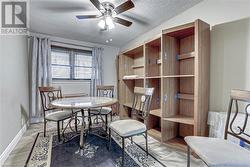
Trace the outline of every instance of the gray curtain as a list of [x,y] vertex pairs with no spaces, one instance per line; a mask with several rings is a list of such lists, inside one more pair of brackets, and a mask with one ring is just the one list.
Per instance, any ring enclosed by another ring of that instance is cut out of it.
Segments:
[[35,118],[39,118],[43,115],[40,104],[40,95],[38,89],[39,86],[51,86],[52,82],[51,69],[51,43],[49,38],[42,38],[34,36],[35,37],[31,37],[30,42],[30,84],[31,91],[30,89],[30,94],[31,100],[30,98],[31,105],[30,103],[31,112],[31,116],[30,114],[31,119]]
[[103,48],[98,48],[96,47],[92,49],[92,73],[90,89],[90,95],[92,96],[96,96],[96,86],[98,85],[102,85],[103,81],[103,77],[102,60],[103,52]]

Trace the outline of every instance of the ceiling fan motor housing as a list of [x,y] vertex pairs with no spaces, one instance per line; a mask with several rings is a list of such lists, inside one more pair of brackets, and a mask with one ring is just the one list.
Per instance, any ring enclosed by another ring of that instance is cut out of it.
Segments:
[[104,9],[104,11],[102,13],[105,15],[112,16],[112,15],[114,12],[114,8],[115,8],[114,4],[113,4],[109,2],[105,2],[101,3]]

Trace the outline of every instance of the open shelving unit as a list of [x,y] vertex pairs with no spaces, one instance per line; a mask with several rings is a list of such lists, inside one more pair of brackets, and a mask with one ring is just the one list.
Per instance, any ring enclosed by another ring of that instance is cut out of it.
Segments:
[[[183,149],[185,146],[184,137],[190,135],[206,136],[208,131],[206,123],[208,110],[209,84],[210,44],[210,26],[201,20],[197,20],[191,23],[163,30],[162,33],[153,39],[145,42],[136,48],[123,52],[118,56],[119,60],[119,72],[118,81],[120,109],[120,116],[124,118],[130,116],[129,110],[131,109],[132,105],[133,88],[136,86],[145,87],[154,87],[155,89],[152,99],[151,109],[149,119],[149,127],[148,134],[160,141],[164,144],[174,146]],[[138,75],[134,78],[122,78],[126,75]]]
[[154,93],[152,98],[151,109],[149,117],[148,125],[149,129],[148,133],[152,136],[160,141],[161,141],[162,136],[161,131],[161,121],[162,116],[161,101],[161,71],[162,64],[161,57],[161,36],[157,36],[157,37],[149,41],[145,42],[144,47],[145,45],[145,87],[154,87]]
[[126,117],[130,117],[131,115],[131,111],[133,95],[134,87],[144,87],[145,68],[144,51],[144,46],[142,45],[134,48],[126,52],[119,56],[119,74],[118,79],[119,77],[118,84],[119,90],[118,97],[120,100],[120,104],[122,104],[122,106],[120,106],[120,110],[123,115],[121,116]]
[[161,37],[154,39],[153,40],[146,43],[145,44],[145,63],[146,67],[145,72],[146,75],[145,76],[149,78],[160,77],[161,75]]
[[145,79],[146,84],[144,85],[147,87],[154,87],[154,93],[153,95],[151,104],[151,108],[149,116],[148,126],[150,130],[149,129],[149,134],[159,140],[161,140],[161,120],[162,116],[161,103],[161,78],[151,78],[149,79]]

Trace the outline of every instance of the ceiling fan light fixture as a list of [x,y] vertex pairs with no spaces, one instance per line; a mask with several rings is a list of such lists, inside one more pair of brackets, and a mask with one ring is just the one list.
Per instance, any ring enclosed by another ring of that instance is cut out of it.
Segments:
[[98,25],[101,29],[105,29],[106,25],[105,21],[102,19],[101,19],[98,24]]
[[114,25],[113,18],[111,16],[107,16],[106,19],[106,23],[109,30],[110,28],[110,30],[114,28],[115,28],[115,23]]
[[116,24],[117,23],[124,26],[128,27],[132,25],[132,22],[115,16],[129,10],[135,6],[131,0],[128,0],[120,5],[115,7],[113,3],[109,2],[102,2],[102,3],[98,0],[90,0],[91,3],[100,11],[101,15],[77,15],[76,18],[79,19],[90,19],[101,18],[101,20],[99,20],[98,25],[102,31],[110,30],[115,28]]

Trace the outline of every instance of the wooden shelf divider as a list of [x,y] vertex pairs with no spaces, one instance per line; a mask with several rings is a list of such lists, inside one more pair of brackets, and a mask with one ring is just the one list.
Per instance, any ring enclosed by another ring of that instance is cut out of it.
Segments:
[[191,125],[195,124],[194,123],[194,118],[192,117],[181,115],[175,115],[175,116],[164,118],[162,119],[164,120],[174,122],[181,123]]
[[162,135],[161,131],[158,130],[160,129],[153,129],[155,128],[148,130],[148,134],[153,137],[159,140],[160,141],[161,141]]
[[134,65],[130,67],[134,69],[139,68],[144,68],[144,65]]
[[165,142],[163,142],[164,145],[180,149],[181,150],[186,151],[187,147],[186,146],[185,140],[184,142],[183,138],[179,138],[178,137],[171,139]]
[[123,105],[127,107],[132,108],[132,103],[124,103]]
[[166,76],[162,76],[162,78],[181,78],[184,77],[182,78],[187,77],[196,77],[193,75],[164,75]]
[[143,77],[137,77],[133,78],[123,78],[123,80],[143,80],[145,78]]
[[[152,109],[154,110],[150,110],[150,114],[158,117],[162,117],[161,109]],[[132,103],[127,103],[123,104],[123,105],[127,107],[132,108]]]
[[177,54],[177,59],[180,60],[189,59],[190,58],[194,58],[195,56],[195,52],[188,52],[190,53],[186,53],[178,55]]
[[151,110],[150,113],[150,114],[158,117],[162,117],[162,113],[161,109],[153,109],[155,110]]
[[178,99],[193,100],[194,100],[194,95],[192,94],[188,94],[178,93],[177,96]]
[[149,76],[144,78],[148,79],[158,79],[162,77],[163,76]]

